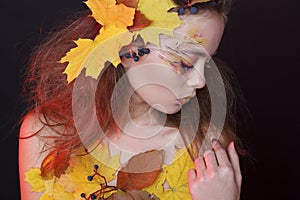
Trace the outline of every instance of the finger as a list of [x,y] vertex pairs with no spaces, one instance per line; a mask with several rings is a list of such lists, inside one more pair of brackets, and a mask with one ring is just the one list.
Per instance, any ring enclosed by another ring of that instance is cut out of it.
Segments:
[[198,178],[203,177],[205,174],[206,169],[205,162],[204,163],[203,157],[198,157],[194,162],[197,175]]
[[216,170],[218,167],[218,166],[215,154],[213,150],[211,149],[204,152],[204,159],[206,166],[208,172],[212,172]]
[[240,168],[239,157],[234,146],[234,141],[233,141],[229,144],[228,148],[229,156],[232,166],[232,167],[234,171],[237,183],[240,183],[241,181],[241,173]]
[[188,182],[190,183],[195,181],[197,177],[196,172],[196,170],[192,169],[191,168],[188,172]]
[[226,151],[221,145],[219,141],[215,139],[213,139],[212,144],[213,149],[215,153],[217,160],[219,166],[231,166],[231,164],[228,156]]

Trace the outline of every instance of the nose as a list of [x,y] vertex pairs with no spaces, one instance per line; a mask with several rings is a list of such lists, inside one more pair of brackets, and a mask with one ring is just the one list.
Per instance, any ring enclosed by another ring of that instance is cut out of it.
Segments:
[[187,84],[189,87],[198,88],[203,88],[206,84],[206,82],[204,74],[204,67],[204,66],[200,68],[202,69],[195,69],[191,70],[189,76],[187,77],[188,81],[187,79]]

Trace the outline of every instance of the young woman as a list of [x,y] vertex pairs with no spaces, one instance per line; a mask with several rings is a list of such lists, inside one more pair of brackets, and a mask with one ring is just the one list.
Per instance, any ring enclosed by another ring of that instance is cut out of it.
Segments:
[[27,86],[26,99],[29,106],[22,120],[19,144],[19,160],[21,195],[22,199],[184,199],[202,199],[209,200],[218,199],[239,200],[241,186],[241,177],[239,157],[244,151],[234,131],[233,102],[233,93],[225,68],[215,66],[211,58],[216,52],[222,38],[230,1],[200,0],[189,1],[181,0],[123,1],[105,0],[90,0],[86,2],[92,12],[83,14],[64,29],[53,34],[34,52],[25,77]]

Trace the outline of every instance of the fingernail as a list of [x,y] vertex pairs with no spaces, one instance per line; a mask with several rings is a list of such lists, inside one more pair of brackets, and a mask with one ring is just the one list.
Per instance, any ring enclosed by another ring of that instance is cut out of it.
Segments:
[[231,146],[231,150],[236,151],[235,145],[234,141],[230,142],[232,143]]
[[219,144],[219,141],[217,139],[213,138],[212,140],[212,144],[215,145]]
[[210,149],[208,150],[206,150],[203,155],[203,157],[205,157],[210,153],[213,151]]

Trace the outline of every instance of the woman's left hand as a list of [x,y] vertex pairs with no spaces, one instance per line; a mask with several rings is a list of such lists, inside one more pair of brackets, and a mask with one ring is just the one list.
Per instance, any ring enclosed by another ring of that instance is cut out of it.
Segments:
[[208,150],[205,152],[203,157],[200,157],[195,160],[195,169],[191,169],[188,174],[189,190],[191,194],[193,200],[239,200],[240,196],[242,178],[240,169],[239,158],[234,146],[234,142],[231,142],[228,147],[228,155],[226,151],[217,140],[214,140],[212,144],[213,148],[212,150]]

